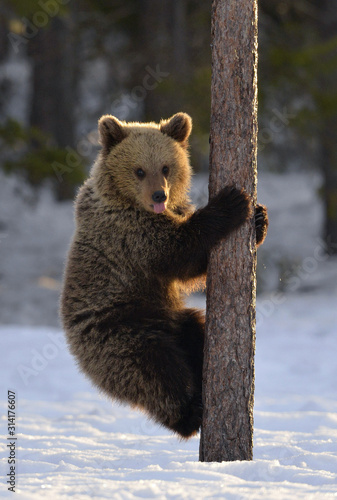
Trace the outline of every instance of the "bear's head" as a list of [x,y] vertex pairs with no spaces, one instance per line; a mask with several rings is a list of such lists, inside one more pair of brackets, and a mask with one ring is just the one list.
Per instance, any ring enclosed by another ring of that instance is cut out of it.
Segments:
[[157,214],[164,212],[168,208],[176,210],[185,205],[187,200],[187,192],[190,186],[191,172],[187,149],[189,136],[192,128],[192,121],[189,115],[182,113],[178,113],[167,120],[162,120],[159,124],[153,123],[130,123],[122,122],[110,115],[103,116],[99,121],[99,132],[102,149],[96,163],[93,168],[92,175],[99,193],[107,203],[114,205],[135,206]]

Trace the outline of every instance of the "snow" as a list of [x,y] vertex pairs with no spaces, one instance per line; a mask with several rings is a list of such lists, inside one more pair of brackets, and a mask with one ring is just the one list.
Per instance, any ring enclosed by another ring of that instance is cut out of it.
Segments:
[[[0,327],[2,342],[2,358],[0,374],[4,389],[15,390],[17,397],[18,467],[17,491],[20,498],[31,499],[49,498],[60,499],[71,497],[82,500],[92,498],[134,499],[138,498],[173,499],[219,498],[232,499],[332,499],[337,497],[337,330],[336,294],[290,295],[267,316],[263,316],[257,327],[254,457],[252,462],[198,463],[199,436],[185,442],[148,420],[142,413],[109,401],[98,394],[78,370],[66,347],[62,331],[51,327],[29,327],[6,325]],[[6,442],[2,441],[1,474],[4,478],[8,471]],[[3,435],[7,435],[6,403],[2,401],[2,417]],[[198,306],[203,305],[200,299],[191,299]],[[258,311],[262,303],[265,298],[258,301]]]

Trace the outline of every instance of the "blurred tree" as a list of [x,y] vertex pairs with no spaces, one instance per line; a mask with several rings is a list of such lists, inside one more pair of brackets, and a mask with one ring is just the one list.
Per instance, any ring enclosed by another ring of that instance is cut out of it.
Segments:
[[191,143],[192,147],[192,161],[197,170],[208,164],[208,149],[210,106],[211,61],[210,46],[210,11],[209,4],[195,0],[165,0],[161,2],[156,2],[152,0],[142,0],[138,5],[139,12],[137,34],[137,42],[134,38],[134,48],[137,48],[140,40],[142,50],[133,74],[133,84],[137,86],[142,79],[145,69],[149,67],[160,73],[160,83],[146,94],[144,100],[144,120],[157,120],[170,115],[180,110],[186,111],[193,116],[195,125]]
[[[260,79],[262,92],[260,103],[265,103],[264,95],[271,89],[273,93],[280,91],[286,101],[288,111],[293,105],[299,110],[287,126],[294,128],[306,138],[307,157],[310,157],[309,144],[312,148],[312,139],[318,140],[318,150],[315,155],[317,166],[323,177],[323,198],[325,209],[325,218],[323,232],[329,253],[337,253],[337,96],[336,91],[337,63],[337,0],[285,0],[281,2],[274,0],[260,0],[263,24],[262,35],[264,39],[260,46]],[[304,145],[297,136],[297,149]],[[306,152],[302,149],[299,153],[303,156]]]
[[79,154],[70,147],[62,148],[55,146],[49,136],[42,132],[40,129],[32,127],[25,127],[14,119],[8,118],[4,123],[0,125],[0,151],[2,155],[2,166],[5,172],[9,173],[13,171],[21,173],[26,180],[33,186],[39,186],[46,179],[48,179],[56,192],[64,181],[72,188],[82,182],[85,177],[83,169],[83,160]]
[[[170,115],[173,111],[172,106],[176,107],[175,111],[180,110],[183,106],[181,91],[188,78],[189,70],[188,64],[187,29],[186,9],[187,5],[187,0],[165,0],[161,2],[155,2],[151,0],[142,0],[140,4],[139,21],[140,36],[143,48],[141,62],[142,67],[149,67],[155,72],[159,73],[160,80],[164,82],[164,88],[168,89],[166,103],[161,103],[162,99],[161,93],[155,91],[158,85],[152,91],[148,92],[144,101],[144,113],[145,119],[159,119],[164,115]],[[170,85],[175,87],[174,98],[172,100]],[[165,79],[169,81],[169,85],[165,85]]]
[[[75,140],[74,123],[74,110],[76,99],[76,91],[74,87],[74,73],[76,69],[76,64],[74,50],[75,44],[72,36],[70,16],[62,17],[57,16],[50,19],[48,26],[38,31],[28,44],[28,53],[32,60],[33,73],[32,84],[32,93],[30,117],[30,126],[41,130],[52,138],[53,145],[59,148],[74,147]],[[73,186],[67,182],[65,176],[64,181],[57,184],[57,191],[59,199],[72,198],[74,193]],[[38,147],[38,143],[33,141],[32,148]]]
[[8,40],[7,35],[8,31],[7,24],[6,6],[2,4],[0,6],[0,61],[2,61],[5,57],[7,53],[8,45]]
[[336,90],[337,72],[337,0],[316,0],[317,26],[320,37],[323,42],[324,46],[329,48],[328,53],[322,54],[323,60],[326,67],[322,72],[317,74],[318,91],[315,96],[318,109],[321,113],[321,117],[319,130],[320,146],[320,164],[324,179],[325,226],[324,231],[325,239],[330,252],[337,254],[337,94]]

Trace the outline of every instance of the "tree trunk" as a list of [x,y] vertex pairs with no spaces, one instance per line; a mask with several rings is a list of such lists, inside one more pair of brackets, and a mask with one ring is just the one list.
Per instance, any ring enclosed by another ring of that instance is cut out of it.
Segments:
[[[46,28],[39,30],[35,37],[31,39],[28,45],[29,53],[33,62],[33,70],[32,95],[30,115],[30,125],[36,127],[51,137],[53,145],[63,148],[69,146],[74,148],[74,107],[75,103],[74,80],[74,65],[73,54],[74,42],[71,35],[70,22],[70,17],[53,17]],[[73,198],[74,187],[68,183],[65,175],[64,182],[57,184],[56,190],[59,199]]]
[[336,148],[337,138],[337,116],[331,116],[326,119],[322,128],[320,141],[321,163],[321,170],[323,174],[323,186],[324,208],[325,216],[323,233],[326,244],[326,248],[329,254],[337,254],[337,152]]
[[[142,48],[140,60],[140,66],[136,72],[136,86],[140,84],[147,66],[154,70],[158,68],[167,75],[159,79],[156,87],[147,91],[143,104],[143,119],[148,120],[159,120],[164,116],[168,116],[183,108],[184,104],[183,93],[183,85],[189,80],[188,63],[187,0],[163,0],[159,3],[152,0],[142,0],[139,4],[140,36],[140,44]],[[169,88],[175,88],[174,100],[170,99],[171,92]],[[166,86],[166,98],[163,98],[163,93]]]
[[[328,109],[324,108],[320,110],[323,118],[320,130],[320,165],[323,176],[323,192],[325,213],[324,228],[324,238],[326,242],[328,252],[331,254],[337,254],[337,151],[336,147],[337,141],[337,115],[336,108],[332,105]],[[327,41],[336,36],[337,31],[337,0],[321,0],[316,2],[316,9],[317,15],[316,22],[321,37],[323,41]],[[329,97],[333,103],[336,90],[336,81],[337,73],[336,69],[319,77],[319,84],[325,95],[325,98]],[[331,53],[331,58],[335,55]]]
[[172,38],[173,57],[174,73],[179,75],[179,82],[184,83],[188,82],[189,70],[189,62],[187,46],[187,4],[186,0],[174,0],[173,5],[173,15]]
[[[207,300],[203,384],[203,402],[204,408],[200,447],[200,461],[252,460],[253,452],[253,433],[254,369],[255,333],[256,253],[255,228],[253,222],[242,227],[211,252],[207,280]],[[212,9],[212,84],[210,153],[210,176],[209,193],[212,198],[223,186],[231,184],[245,188],[255,205],[257,177],[256,170],[257,146],[257,0],[213,0]]]
[[[159,69],[170,77],[172,70],[172,54],[170,28],[172,12],[172,7],[169,0],[163,0],[160,2],[154,2],[151,0],[143,0],[139,3],[140,39],[140,43],[142,48],[139,61],[140,65],[136,71],[135,76],[135,86],[140,84],[148,66],[153,70]],[[161,97],[157,90],[162,80],[167,79],[167,76],[153,84],[153,89],[149,89],[146,93],[143,102],[142,119],[147,120],[156,120],[167,114],[166,108],[161,105]]]
[[2,62],[5,58],[8,52],[8,31],[9,31],[7,19],[6,10],[4,6],[0,4],[0,61]]

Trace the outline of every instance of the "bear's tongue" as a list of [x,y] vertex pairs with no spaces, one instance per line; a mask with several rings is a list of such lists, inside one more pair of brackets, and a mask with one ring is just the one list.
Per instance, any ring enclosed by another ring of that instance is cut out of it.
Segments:
[[160,202],[162,203],[154,203],[153,207],[155,212],[156,213],[158,214],[163,212],[166,209],[165,202]]

